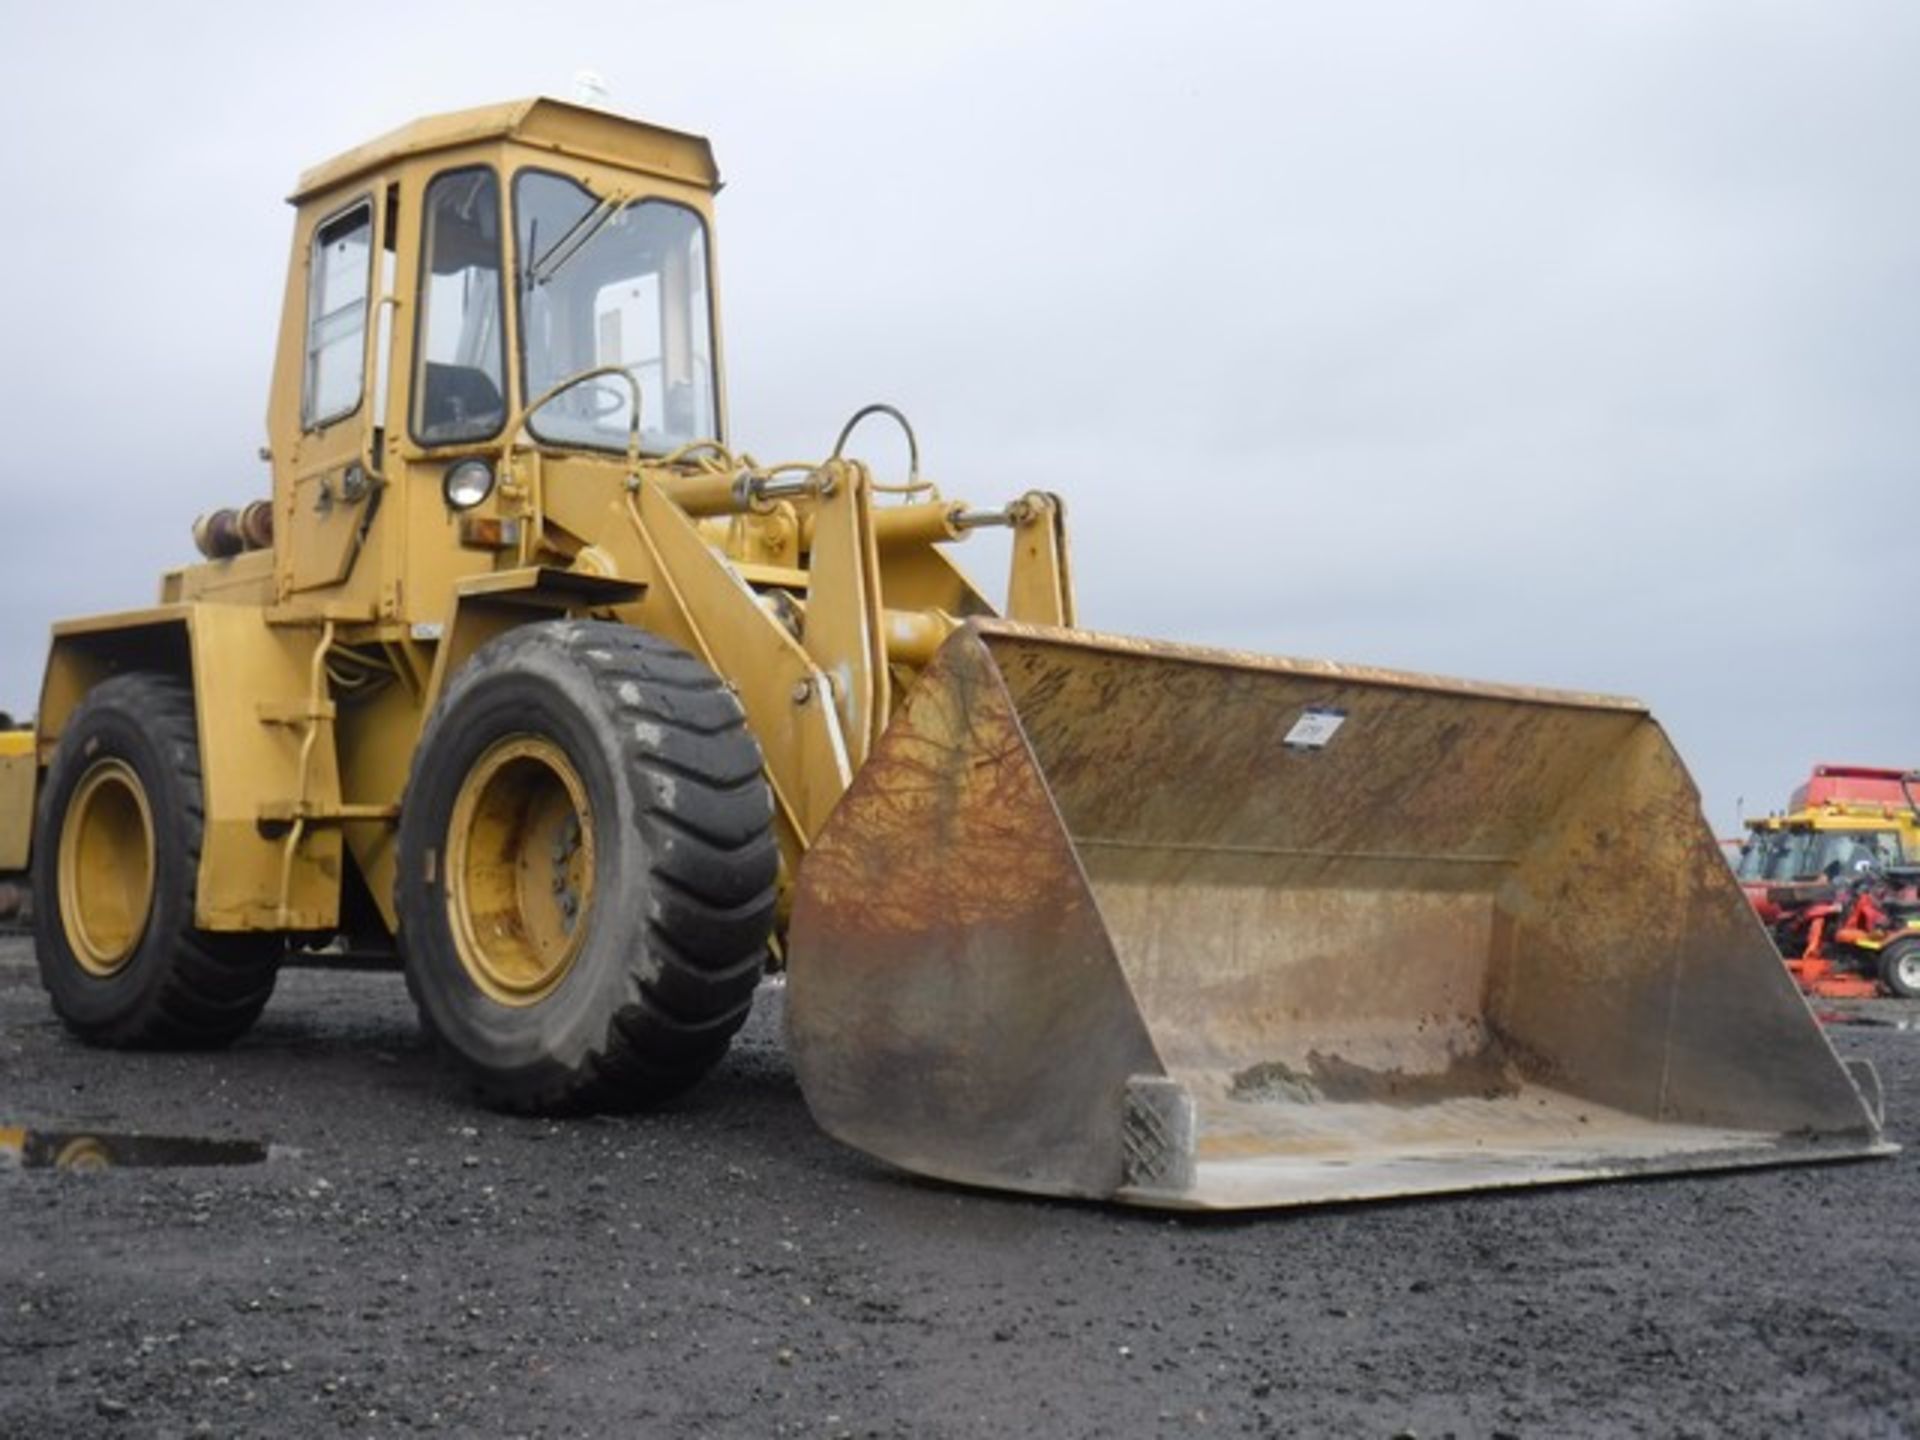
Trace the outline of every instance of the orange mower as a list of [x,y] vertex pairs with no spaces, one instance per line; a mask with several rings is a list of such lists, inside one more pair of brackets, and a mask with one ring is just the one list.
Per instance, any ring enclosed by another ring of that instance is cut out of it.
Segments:
[[1768,898],[1778,914],[1776,936],[1788,969],[1804,994],[1825,998],[1872,998],[1884,993],[1907,999],[1920,998],[1920,867],[1903,866],[1859,870],[1851,876],[1833,875],[1823,880],[1770,887]]

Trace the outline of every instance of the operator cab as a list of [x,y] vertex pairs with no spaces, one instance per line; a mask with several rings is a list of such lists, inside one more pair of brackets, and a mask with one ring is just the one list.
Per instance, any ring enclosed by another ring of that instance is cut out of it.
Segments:
[[1899,832],[1893,829],[1835,830],[1798,825],[1754,830],[1743,847],[1735,867],[1737,878],[1749,884],[1850,875],[1863,868],[1878,871],[1907,861]]
[[705,139],[542,98],[421,120],[304,174],[292,200],[299,211],[268,424],[275,487],[274,528],[289,540],[272,559],[272,587],[280,601],[325,591],[340,614],[434,626],[445,614],[455,586],[479,573],[525,563],[535,541],[571,554],[575,539],[527,524],[532,495],[620,486],[632,456],[664,458],[699,442],[726,439],[709,217],[719,178]]

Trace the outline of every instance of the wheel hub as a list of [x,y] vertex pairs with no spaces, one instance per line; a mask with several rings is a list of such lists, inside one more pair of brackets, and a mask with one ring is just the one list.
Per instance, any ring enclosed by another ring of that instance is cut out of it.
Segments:
[[87,770],[76,787],[61,824],[58,860],[58,896],[63,929],[81,969],[98,978],[111,977],[128,963],[145,932],[152,904],[155,867],[154,824],[145,788],[131,766],[119,759],[102,759]]
[[552,992],[568,974],[584,939],[593,893],[594,849],[592,815],[581,779],[565,752],[544,737],[520,735],[501,739],[484,752],[461,784],[451,815],[447,849],[446,899],[455,947],[470,978],[482,992],[503,1005],[530,1006]]
[[1920,945],[1904,951],[1895,958],[1895,974],[1902,987],[1910,993],[1920,992]]

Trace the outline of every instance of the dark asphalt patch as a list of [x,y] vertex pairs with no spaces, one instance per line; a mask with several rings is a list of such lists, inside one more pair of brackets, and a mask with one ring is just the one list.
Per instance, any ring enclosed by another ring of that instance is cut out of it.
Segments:
[[780,1044],[780,994],[770,988],[731,1057],[684,1100],[651,1115],[555,1122],[478,1111],[420,1037],[398,976],[291,972],[257,1028],[228,1052],[105,1054],[75,1044],[49,1014],[25,943],[0,940],[0,1113],[67,1129],[273,1140],[271,1165],[42,1174],[0,1190],[8,1255],[0,1270],[0,1435],[330,1434],[856,1436],[1420,1435],[1425,1436],[1920,1435],[1919,1227],[1920,1038],[1877,1026],[1828,1031],[1843,1056],[1873,1059],[1886,1085],[1891,1136],[1910,1148],[1890,1160],[1199,1221],[955,1189],[898,1175],[832,1142],[813,1127]]

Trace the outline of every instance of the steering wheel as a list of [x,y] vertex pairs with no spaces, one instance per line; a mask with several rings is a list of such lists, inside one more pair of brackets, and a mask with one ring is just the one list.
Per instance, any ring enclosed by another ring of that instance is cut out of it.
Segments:
[[572,393],[580,398],[574,403],[584,418],[597,422],[625,412],[631,404],[631,396],[625,389],[601,382],[585,382],[572,388]]
[[577,389],[586,388],[598,377],[607,376],[624,382],[623,388],[607,384],[591,384],[598,397],[576,411],[595,422],[624,409],[627,414],[627,448],[630,464],[637,476],[640,456],[640,427],[644,396],[629,366],[608,365],[578,372],[549,387],[521,408],[510,430],[516,436],[521,424],[529,424],[532,416],[546,405],[558,403]]

